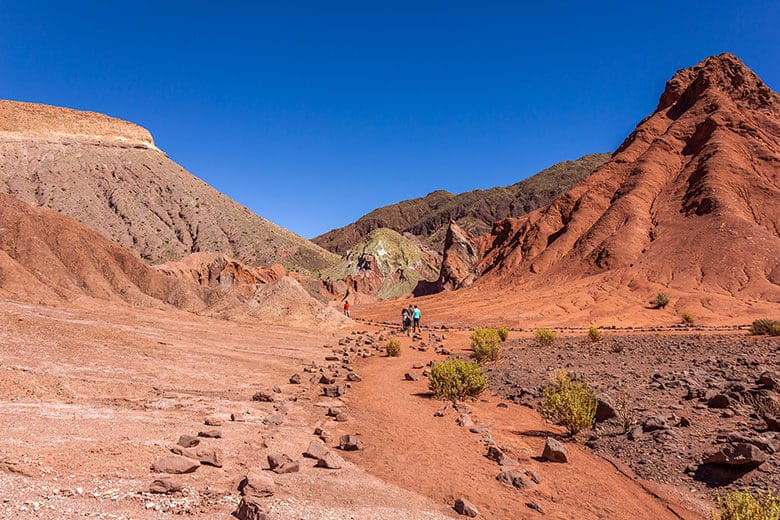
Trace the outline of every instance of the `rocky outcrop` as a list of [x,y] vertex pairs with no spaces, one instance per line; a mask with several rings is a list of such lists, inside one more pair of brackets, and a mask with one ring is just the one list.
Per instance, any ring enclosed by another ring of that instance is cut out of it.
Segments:
[[137,253],[150,264],[176,260],[195,252],[219,252],[251,265],[269,265],[277,262],[306,271],[327,267],[338,258],[310,242],[258,216],[197,178],[172,161],[156,147],[148,131],[134,124],[100,114],[29,103],[0,100],[0,190],[26,202],[70,216],[107,238]]
[[480,259],[477,248],[467,233],[454,222],[450,222],[447,230],[439,278],[436,283],[436,290],[454,290],[470,286],[478,278],[477,264]]
[[346,253],[339,264],[323,273],[334,294],[370,295],[385,298],[411,293],[420,282],[432,282],[437,279],[439,273],[436,266],[440,261],[437,254],[414,240],[414,236],[404,236],[390,229],[382,228],[373,231],[360,243]]

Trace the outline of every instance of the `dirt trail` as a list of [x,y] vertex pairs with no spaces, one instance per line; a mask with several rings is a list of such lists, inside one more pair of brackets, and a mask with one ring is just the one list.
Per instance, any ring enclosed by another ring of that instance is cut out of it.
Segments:
[[[562,433],[560,429],[545,423],[536,412],[507,401],[507,408],[497,406],[503,401],[489,394],[469,405],[477,427],[487,426],[494,441],[519,462],[518,468],[531,470],[545,478],[536,489],[520,491],[498,482],[499,466],[484,456],[487,450],[481,440],[482,435],[456,424],[459,413],[452,409],[442,418],[433,415],[444,403],[429,398],[422,369],[413,369],[412,365],[443,357],[428,351],[423,353],[408,348],[412,341],[402,336],[402,355],[398,358],[374,357],[357,363],[355,367],[365,381],[353,387],[346,400],[354,417],[345,431],[361,434],[367,446],[363,451],[350,454],[350,459],[380,478],[451,505],[457,497],[466,497],[478,507],[485,518],[496,519],[541,518],[541,514],[527,506],[532,502],[542,507],[547,518],[610,519],[701,519],[707,507],[703,502],[696,505],[697,512],[658,499],[639,481],[620,473],[613,465],[576,444],[567,444],[570,461],[567,465],[536,461],[541,453],[547,436]],[[406,372],[420,373],[420,381],[404,381]],[[465,346],[465,334],[447,343]]]

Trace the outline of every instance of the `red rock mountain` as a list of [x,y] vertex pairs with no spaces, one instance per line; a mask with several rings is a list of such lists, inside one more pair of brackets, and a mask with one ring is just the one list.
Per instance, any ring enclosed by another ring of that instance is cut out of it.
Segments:
[[51,209],[72,217],[117,243],[140,254],[149,263],[159,263],[179,259],[193,252],[219,252],[253,265],[267,265],[280,261],[290,268],[308,270],[327,266],[339,259],[310,242],[258,216],[184,170],[156,147],[149,132],[134,124],[100,114],[30,103],[0,101],[0,191],[35,205]]
[[342,254],[361,242],[372,231],[381,228],[386,228],[416,237],[425,245],[441,253],[449,221],[454,221],[467,232],[475,236],[489,232],[494,221],[501,219],[523,215],[548,203],[555,197],[584,179],[609,158],[609,154],[591,154],[576,160],[561,162],[511,186],[472,191],[456,195],[442,190],[433,192],[424,197],[404,201],[377,209],[365,215],[352,224],[333,230],[313,239],[315,243],[331,251]]
[[[735,56],[726,54],[708,58],[694,67],[678,71],[667,84],[655,111],[638,125],[606,164],[597,169],[591,176],[543,208],[522,217],[495,222],[492,232],[473,241],[480,259],[470,265],[461,261],[460,271],[474,269],[480,277],[472,287],[439,298],[435,306],[442,315],[454,315],[458,302],[480,302],[498,316],[517,323],[525,320],[586,323],[597,318],[616,322],[637,317],[643,322],[678,320],[684,309],[703,319],[744,322],[745,316],[780,309],[780,98]],[[649,309],[648,302],[658,290],[673,296],[669,311],[678,316]],[[443,286],[463,286],[460,279],[440,280]]]

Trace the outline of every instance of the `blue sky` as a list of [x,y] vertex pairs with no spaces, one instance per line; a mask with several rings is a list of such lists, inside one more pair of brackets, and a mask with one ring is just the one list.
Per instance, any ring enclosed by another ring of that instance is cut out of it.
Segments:
[[707,56],[727,51],[737,55],[776,91],[780,84],[780,2],[538,2],[528,7],[519,2],[237,2],[43,2],[10,0],[0,8],[0,98],[31,101],[97,111],[138,123],[151,131],[159,147],[189,171],[266,218],[309,238],[346,224],[374,208],[442,189],[458,192],[514,183],[556,162],[614,149],[643,117],[654,109],[665,82],[678,69],[693,65]]

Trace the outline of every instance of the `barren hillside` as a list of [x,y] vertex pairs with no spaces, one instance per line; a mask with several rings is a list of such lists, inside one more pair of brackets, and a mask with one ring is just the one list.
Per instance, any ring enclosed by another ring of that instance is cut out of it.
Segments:
[[27,202],[71,216],[104,236],[140,254],[146,262],[157,263],[179,259],[190,253],[212,251],[226,254],[253,265],[281,262],[287,267],[307,270],[324,267],[336,260],[335,256],[304,239],[258,216],[189,173],[156,148],[148,131],[131,123],[99,114],[43,105],[0,100],[0,190]]

